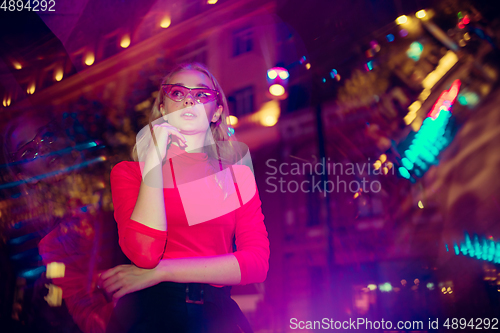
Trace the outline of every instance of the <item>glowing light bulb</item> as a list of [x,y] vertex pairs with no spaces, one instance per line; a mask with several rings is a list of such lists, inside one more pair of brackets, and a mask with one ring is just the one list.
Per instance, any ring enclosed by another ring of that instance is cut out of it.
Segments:
[[285,91],[284,87],[279,84],[274,84],[269,87],[269,92],[274,96],[282,96],[285,92]]
[[272,115],[268,115],[263,118],[262,117],[261,121],[260,121],[263,126],[269,127],[274,126],[277,122],[278,120],[276,116]]
[[171,24],[171,20],[169,16],[167,16],[163,18],[160,24],[160,27],[163,28],[168,28]]
[[91,52],[87,54],[84,61],[87,66],[91,66],[94,62],[95,61],[95,57],[93,53]]
[[13,61],[13,64],[14,68],[18,70],[22,69],[22,65],[17,61]]
[[279,77],[283,80],[284,80],[288,79],[289,75],[290,74],[286,71],[283,71],[279,73]]
[[422,9],[422,10],[416,12],[415,16],[420,19],[425,17],[426,15],[426,11]]
[[377,286],[374,284],[370,284],[366,287],[370,290],[372,290],[372,291],[377,289]]
[[34,94],[35,90],[35,84],[34,82],[30,84],[27,89],[27,93],[30,94]]
[[218,0],[208,0],[207,3],[208,4],[212,4],[210,5],[215,4],[216,4]]
[[11,102],[11,97],[9,96],[5,96],[3,100],[3,106],[6,107],[10,106]]
[[238,122],[238,118],[236,116],[230,115],[227,119],[227,124],[230,125],[236,125]]
[[127,33],[127,35],[124,35],[121,40],[120,45],[123,48],[127,48],[131,43],[130,37]]
[[425,208],[424,207],[422,201],[419,201],[418,203],[418,207],[421,209]]
[[402,15],[400,16],[396,19],[396,23],[399,25],[406,23],[408,20],[407,16],[406,15]]
[[311,68],[311,64],[310,63],[306,63],[305,68],[306,66],[307,71],[308,70]]
[[63,72],[62,68],[57,69],[54,73],[54,79],[57,81],[61,81],[63,77]]
[[267,75],[269,79],[273,80],[277,78],[278,74],[275,70],[268,70]]

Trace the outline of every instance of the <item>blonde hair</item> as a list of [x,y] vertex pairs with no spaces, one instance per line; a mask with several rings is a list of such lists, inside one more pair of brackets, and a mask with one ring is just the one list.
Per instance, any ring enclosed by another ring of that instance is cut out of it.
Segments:
[[[233,135],[229,136],[229,129],[228,125],[229,111],[227,99],[220,85],[216,79],[205,66],[199,63],[194,62],[180,64],[171,70],[162,80],[156,98],[149,115],[148,120],[150,128],[153,122],[161,117],[160,105],[164,105],[165,98],[168,98],[162,88],[162,84],[167,84],[176,73],[186,70],[193,70],[198,71],[206,75],[212,82],[215,90],[219,92],[217,100],[217,106],[222,106],[222,111],[217,121],[210,123],[210,129],[215,143],[207,142],[203,148],[203,152],[207,154],[209,165],[211,168],[211,172],[215,173],[235,164],[241,164],[241,157],[244,155],[235,143],[236,139]],[[225,172],[226,179],[216,179],[220,187],[224,190],[227,197],[229,187],[228,186],[230,179],[232,183],[231,173]],[[132,155],[134,160],[138,162],[137,147],[137,142],[133,149]]]

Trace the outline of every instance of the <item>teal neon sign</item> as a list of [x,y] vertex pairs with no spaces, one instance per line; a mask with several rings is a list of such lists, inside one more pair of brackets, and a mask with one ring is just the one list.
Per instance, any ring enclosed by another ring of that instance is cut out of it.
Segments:
[[403,152],[398,171],[403,178],[409,179],[414,175],[419,178],[425,173],[430,166],[439,163],[437,158],[441,151],[447,147],[451,141],[446,135],[446,129],[452,114],[451,109],[457,98],[461,83],[460,80],[455,80],[449,90],[443,91],[426,118],[423,122],[422,126],[413,139],[409,147]]
[[488,239],[484,238],[479,239],[478,235],[474,235],[471,240],[470,236],[466,231],[464,240],[460,242],[460,244],[454,242],[453,249],[456,256],[461,254],[475,259],[488,261],[496,264],[500,263],[500,242],[495,242],[492,238]]
[[414,60],[414,61],[418,61],[423,51],[423,46],[421,43],[417,42],[413,42],[410,46],[406,53],[407,53],[408,57]]

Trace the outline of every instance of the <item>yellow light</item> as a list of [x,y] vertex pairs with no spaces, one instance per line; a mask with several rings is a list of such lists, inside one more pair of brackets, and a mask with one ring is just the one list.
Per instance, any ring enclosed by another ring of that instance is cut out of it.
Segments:
[[306,63],[305,68],[306,66],[307,71],[308,70],[311,68],[311,64],[310,63]]
[[382,165],[381,161],[379,160],[377,160],[373,165],[375,169],[376,170],[380,169],[380,168]]
[[249,116],[248,120],[251,122],[258,123],[263,126],[269,127],[274,126],[277,122],[281,113],[280,108],[279,101],[275,100],[271,100],[271,101],[264,103],[257,112]]
[[386,165],[388,168],[389,169],[391,169],[393,167],[393,163],[391,162],[387,162]]
[[419,98],[420,101],[423,102],[428,98],[431,92],[431,90],[426,88],[427,89],[425,89],[420,93]]
[[130,41],[130,37],[127,33],[127,35],[124,35],[121,40],[120,45],[123,48],[128,48],[126,47],[130,46],[131,40]]
[[422,9],[423,10],[421,10],[417,12],[416,12],[415,16],[420,19],[425,17],[426,15],[426,11]]
[[372,291],[377,289],[377,286],[374,284],[370,284],[366,287],[370,290],[372,290]]
[[275,78],[279,75],[278,74],[275,70],[269,70],[267,74],[269,78],[270,79],[272,80],[277,79]]
[[5,96],[3,100],[3,106],[6,107],[10,106],[11,102],[11,97],[9,96]]
[[13,64],[14,68],[18,70],[22,69],[22,65],[17,61],[13,61]]
[[406,15],[402,15],[400,16],[396,19],[396,23],[399,25],[406,23],[408,20],[407,16]]
[[359,192],[356,192],[354,195],[354,199],[358,198],[360,196]]
[[62,68],[57,69],[54,73],[54,79],[57,81],[61,81],[63,77],[63,72]]
[[386,154],[382,154],[379,158],[379,159],[383,164],[387,159],[387,158]]
[[273,115],[267,115],[269,116],[265,116],[261,121],[261,124],[264,126],[269,127],[273,126],[277,123],[278,119]]
[[424,207],[422,201],[419,201],[418,203],[418,207],[421,209],[425,208]]
[[33,94],[35,91],[35,84],[34,82],[30,84],[27,89],[27,93],[29,94]]
[[160,24],[160,27],[163,28],[168,28],[171,24],[171,20],[169,16],[167,16],[163,18]]
[[91,52],[87,54],[85,59],[84,61],[87,66],[91,66],[94,62],[95,61],[95,57],[93,53]]
[[46,277],[51,279],[52,278],[60,278],[65,276],[65,264],[61,262],[52,262],[47,265],[46,272]]
[[337,74],[335,77],[337,81],[340,81],[341,77],[340,74]]
[[238,122],[238,118],[232,115],[230,115],[227,119],[227,124],[230,125],[236,125]]
[[404,117],[404,121],[406,125],[408,125],[412,123],[414,121],[417,116],[417,114],[415,113],[409,113]]
[[415,102],[411,104],[408,108],[409,113],[417,113],[420,108],[421,108],[422,104],[420,101],[415,101]]
[[274,84],[269,87],[269,92],[274,96],[282,96],[285,92],[285,91],[284,87],[279,84]]
[[435,70],[430,73],[426,76],[422,82],[422,86],[427,89],[431,89],[458,61],[458,57],[453,51],[449,50],[439,61],[439,63]]
[[208,0],[207,3],[208,4],[216,4],[218,0]]
[[461,39],[458,44],[459,44],[460,47],[464,47],[466,45],[466,41],[465,43],[464,39]]
[[467,41],[471,39],[470,34],[467,32],[466,32],[463,37],[465,41],[466,40]]
[[384,167],[383,170],[384,175],[387,175],[389,171],[390,170],[386,167]]

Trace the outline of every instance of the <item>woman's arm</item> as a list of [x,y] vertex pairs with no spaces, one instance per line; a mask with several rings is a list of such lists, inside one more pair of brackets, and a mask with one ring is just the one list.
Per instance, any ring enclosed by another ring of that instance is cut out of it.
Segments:
[[188,283],[192,282],[225,285],[235,285],[240,283],[241,279],[241,275],[239,265],[236,257],[232,254],[218,255],[220,256],[169,259],[163,259],[154,269],[143,269],[133,265],[121,265],[102,273],[99,283],[115,300],[129,293],[150,287],[164,281],[183,283]]
[[[166,154],[167,146],[170,140],[170,136],[175,137],[181,145],[185,145],[186,140],[183,135],[179,133],[177,129],[165,122],[163,118],[159,118],[152,126],[154,137],[152,137],[151,129],[148,125],[138,134],[137,147],[137,152],[139,157],[144,163],[142,170],[142,180],[134,210],[129,218],[151,228],[162,231],[167,231],[167,225],[164,202],[163,187],[162,162]],[[142,145],[141,142],[146,142],[148,145]]]

